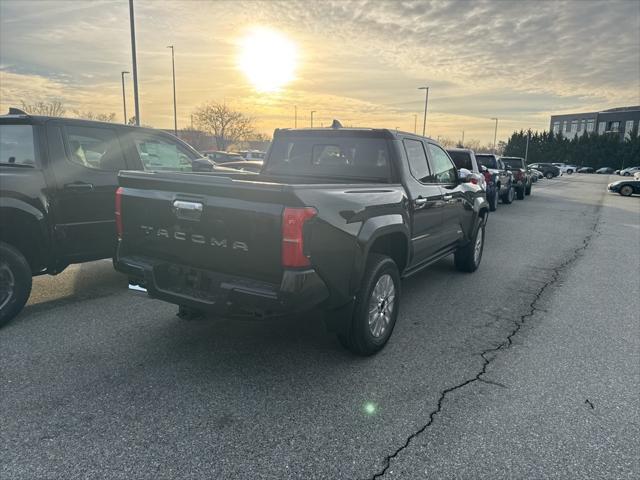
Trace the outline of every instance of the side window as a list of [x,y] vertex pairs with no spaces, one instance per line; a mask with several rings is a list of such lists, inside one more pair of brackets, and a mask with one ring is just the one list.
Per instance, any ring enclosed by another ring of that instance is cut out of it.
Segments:
[[409,139],[404,139],[403,142],[412,175],[418,180],[424,183],[429,183],[429,170],[425,150],[422,142],[420,141]]
[[445,151],[436,145],[432,144],[428,144],[433,175],[434,183],[447,184],[457,183],[456,169]]
[[34,143],[33,127],[29,125],[0,125],[0,164],[12,164],[36,167]]
[[142,163],[144,170],[165,171],[192,171],[192,162],[194,155],[179,144],[163,137],[146,133],[134,132],[132,136]]
[[108,128],[66,125],[64,128],[66,134],[68,154],[71,161],[88,168],[112,171],[118,171],[127,168],[124,159],[121,146],[116,134],[115,130]]

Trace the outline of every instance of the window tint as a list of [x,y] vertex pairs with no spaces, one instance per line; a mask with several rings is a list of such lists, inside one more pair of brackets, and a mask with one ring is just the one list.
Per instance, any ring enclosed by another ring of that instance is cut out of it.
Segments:
[[115,131],[109,128],[75,126],[69,125],[65,127],[69,157],[73,162],[88,168],[115,171],[126,169],[126,165],[122,154],[122,150]]
[[180,144],[170,139],[155,135],[138,132],[133,132],[132,136],[145,171],[192,171],[192,161],[196,156],[190,152]]
[[479,164],[486,167],[487,168],[493,169],[497,169],[498,165],[494,156],[492,155],[488,155],[476,154],[476,159],[478,163]]
[[455,165],[459,169],[464,168],[470,170],[468,171],[473,171],[473,167],[471,159],[471,156],[469,152],[448,150],[448,152]]
[[404,139],[403,141],[409,164],[412,175],[418,180],[424,183],[428,183],[430,181],[429,174],[430,176],[425,150],[422,142],[420,141],[409,139]]
[[434,181],[437,183],[447,184],[456,183],[457,179],[456,169],[445,151],[436,145],[432,144],[428,144]]
[[339,178],[344,178],[388,180],[390,173],[389,150],[385,139],[354,135],[329,135],[320,132],[306,135],[297,134],[281,135],[275,139],[272,148],[266,167],[268,173],[278,175],[311,176],[323,176]]
[[502,158],[501,160],[507,165],[512,168],[525,168],[524,165],[524,160],[519,158]]
[[9,164],[31,166],[35,166],[34,138],[33,137],[33,127],[29,125],[0,125],[0,164]]

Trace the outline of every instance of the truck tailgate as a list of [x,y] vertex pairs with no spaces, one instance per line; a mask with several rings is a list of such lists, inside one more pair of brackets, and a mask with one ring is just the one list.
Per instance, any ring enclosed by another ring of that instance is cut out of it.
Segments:
[[121,172],[119,179],[122,190],[122,220],[123,230],[122,253],[129,255],[138,254],[181,265],[247,277],[268,282],[278,283],[282,277],[281,256],[281,219],[284,205],[295,205],[299,202],[286,185],[234,179],[230,177],[201,174],[179,174],[131,172]]

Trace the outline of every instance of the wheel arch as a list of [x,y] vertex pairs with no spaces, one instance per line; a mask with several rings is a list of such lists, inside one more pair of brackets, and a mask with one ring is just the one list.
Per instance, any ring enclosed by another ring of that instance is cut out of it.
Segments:
[[49,242],[45,218],[42,212],[32,206],[14,198],[5,198],[0,200],[0,217],[2,221],[0,225],[0,240],[18,250],[26,259],[33,273],[37,273],[46,267],[48,260],[46,253],[46,249]]

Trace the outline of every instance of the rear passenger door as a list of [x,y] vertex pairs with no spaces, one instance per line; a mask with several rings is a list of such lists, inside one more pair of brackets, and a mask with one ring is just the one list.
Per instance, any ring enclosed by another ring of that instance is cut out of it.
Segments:
[[140,161],[142,169],[149,171],[162,171],[189,172],[193,171],[193,160],[201,157],[184,146],[176,139],[170,136],[142,130],[129,132],[127,140],[135,146],[135,150]]
[[407,179],[407,190],[410,198],[411,234],[412,257],[410,267],[416,266],[426,261],[438,251],[441,245],[442,219],[442,207],[444,206],[441,188],[431,182],[431,173],[429,169],[425,146],[422,141],[411,138],[405,138],[402,143],[407,157],[411,175]]
[[79,262],[112,256],[116,243],[114,212],[114,194],[117,187],[117,171],[128,168],[126,162],[117,128],[109,125],[55,122],[50,122],[47,127],[47,135],[50,147],[51,162],[56,184],[55,190],[52,195],[55,223],[56,254],[67,263]]

